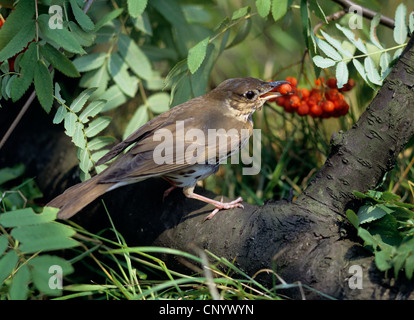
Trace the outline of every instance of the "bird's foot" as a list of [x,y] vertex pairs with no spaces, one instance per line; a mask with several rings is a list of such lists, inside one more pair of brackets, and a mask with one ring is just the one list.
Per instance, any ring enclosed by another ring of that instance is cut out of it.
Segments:
[[230,209],[238,207],[243,208],[245,207],[239,202],[243,201],[242,197],[237,198],[237,199],[230,202],[223,202],[223,198],[222,196],[221,201],[217,201],[213,200],[210,202],[211,204],[215,205],[215,209],[206,217],[203,219],[203,223],[204,222],[213,218],[216,213],[223,209]]

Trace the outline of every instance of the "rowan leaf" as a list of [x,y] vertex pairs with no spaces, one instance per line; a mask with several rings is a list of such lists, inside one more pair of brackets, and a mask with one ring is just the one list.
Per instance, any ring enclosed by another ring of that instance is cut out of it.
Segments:
[[272,0],[272,14],[274,21],[276,21],[283,17],[286,13],[288,8],[288,0]]
[[20,60],[19,64],[21,68],[20,73],[21,73],[13,82],[11,86],[11,95],[13,102],[14,102],[20,99],[30,86],[32,84],[34,75],[34,70],[37,59],[36,50],[36,43],[31,43],[28,48],[23,54],[22,58]]
[[95,136],[100,132],[106,128],[109,124],[111,120],[111,117],[105,117],[100,117],[90,122],[89,126],[85,129],[85,133],[88,138]]
[[79,117],[79,119],[82,123],[86,123],[90,120],[87,118],[96,116],[102,110],[106,103],[106,100],[98,99],[100,100],[95,100],[90,103],[82,112]]
[[41,105],[46,112],[49,113],[52,107],[53,99],[53,84],[51,76],[48,69],[42,60],[37,60],[34,71],[34,85],[37,97]]
[[136,130],[139,128],[148,121],[149,117],[148,116],[147,108],[145,105],[141,105],[135,112],[133,116],[129,122],[125,130],[123,135],[123,139],[125,139]]
[[160,92],[152,95],[148,97],[147,102],[148,105],[151,111],[158,114],[165,112],[169,110],[169,104],[170,98],[169,94],[168,94],[164,92]]
[[88,31],[92,31],[95,27],[95,26],[93,22],[90,18],[78,5],[77,1],[75,0],[70,0],[70,4],[72,9],[73,14],[76,20],[82,28],[83,30]]
[[69,108],[75,113],[80,111],[82,109],[86,102],[94,91],[97,89],[95,88],[90,88],[81,92],[77,98],[72,102]]
[[340,61],[337,65],[336,68],[336,72],[337,84],[338,88],[342,88],[348,81],[349,76],[349,72],[347,66],[347,65],[344,61]]
[[39,27],[41,31],[43,36],[49,40],[53,41],[64,49],[69,52],[81,54],[85,54],[86,53],[81,46],[74,36],[69,30],[65,28],[59,29],[51,29],[48,24],[49,20],[49,14],[41,14],[38,18]]
[[40,46],[40,51],[44,58],[50,63],[58,70],[64,74],[69,77],[77,77],[81,76],[71,61],[62,53],[49,44],[47,42],[44,46]]
[[189,50],[188,55],[187,64],[190,72],[193,74],[196,72],[201,65],[205,58],[206,57],[207,49],[209,43],[210,37],[207,37],[201,41]]
[[259,15],[263,18],[267,17],[270,12],[271,6],[271,0],[256,0],[256,7]]
[[131,38],[124,34],[120,34],[118,38],[118,48],[125,61],[134,73],[139,77],[145,79],[151,79],[153,75],[151,63],[143,51],[137,45]]
[[407,11],[406,7],[404,3],[401,3],[397,8],[395,14],[395,26],[393,32],[393,37],[396,43],[401,45],[405,43],[407,36],[407,30],[406,17]]
[[338,61],[342,60],[342,57],[330,44],[323,40],[318,38],[316,38],[316,41],[319,48],[322,52],[330,58],[336,61]]
[[377,36],[376,32],[377,26],[378,26],[380,22],[381,14],[379,13],[377,13],[371,21],[370,28],[370,39],[373,44],[380,49],[383,49],[383,47],[380,43]]
[[358,41],[355,37],[355,34],[349,29],[338,24],[336,24],[337,29],[339,29],[348,39],[351,43],[355,45],[357,49],[366,54],[368,54],[368,51],[365,45],[360,38]]
[[83,132],[84,126],[82,123],[77,121],[75,124],[75,128],[74,133],[72,137],[72,141],[75,145],[76,146],[82,149],[85,148],[86,142],[85,136]]
[[148,0],[128,0],[127,3],[128,7],[128,11],[130,15],[134,18],[135,18],[141,15],[144,11],[147,5]]
[[312,59],[316,66],[317,66],[320,68],[328,68],[334,66],[337,62],[329,58],[325,58],[321,56],[317,55],[318,56],[314,56]]
[[66,130],[65,132],[66,134],[67,135],[71,137],[73,136],[75,131],[75,127],[77,120],[76,114],[72,113],[73,112],[69,112],[65,115],[64,122],[64,126]]
[[81,72],[85,72],[89,71],[94,70],[102,66],[106,60],[108,58],[107,53],[100,52],[98,53],[91,53],[86,55],[80,56],[73,60],[73,64],[78,71]]
[[135,96],[136,92],[138,88],[138,80],[130,76],[128,72],[128,68],[126,63],[121,57],[118,53],[112,53],[109,59],[108,68],[109,73],[112,77],[115,82],[122,91],[126,94],[131,97]]
[[0,51],[0,61],[4,61],[8,59],[22,51],[30,41],[34,39],[35,35],[35,21],[31,20],[22,23],[19,31]]
[[368,56],[364,60],[364,67],[366,71],[367,75],[367,77],[371,82],[375,84],[380,85],[382,84],[382,81],[378,71],[372,58]]

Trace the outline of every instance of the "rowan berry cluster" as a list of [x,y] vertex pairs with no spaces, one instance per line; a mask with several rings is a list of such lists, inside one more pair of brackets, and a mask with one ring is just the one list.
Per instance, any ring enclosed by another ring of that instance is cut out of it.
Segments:
[[339,117],[347,114],[349,110],[349,104],[345,101],[343,93],[350,90],[354,87],[355,83],[353,79],[351,79],[340,89],[337,88],[337,80],[334,78],[329,78],[325,84],[325,79],[322,77],[315,80],[315,87],[310,89],[297,87],[297,79],[294,77],[287,77],[285,80],[291,83],[289,84],[285,84],[273,90],[278,91],[283,95],[268,101],[275,101],[279,106],[283,107],[286,112],[291,113],[295,112],[302,116],[309,115],[316,118],[322,118]]

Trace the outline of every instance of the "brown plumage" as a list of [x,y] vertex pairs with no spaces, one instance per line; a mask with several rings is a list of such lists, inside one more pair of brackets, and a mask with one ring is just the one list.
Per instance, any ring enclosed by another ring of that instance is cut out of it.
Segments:
[[[227,80],[208,93],[177,106],[151,120],[133,133],[128,138],[116,145],[104,156],[98,161],[96,165],[104,164],[118,156],[103,172],[86,181],[73,186],[47,204],[48,206],[60,208],[58,218],[68,219],[94,200],[106,192],[125,185],[141,181],[151,177],[160,176],[169,181],[173,187],[182,187],[187,197],[197,199],[214,205],[216,209],[205,219],[210,219],[218,210],[238,207],[242,207],[240,198],[228,203],[224,203],[203,197],[193,192],[195,186],[198,180],[203,179],[217,171],[219,166],[220,162],[242,147],[248,140],[253,128],[251,115],[269,99],[280,95],[276,92],[270,91],[287,81],[281,81],[268,83],[254,78],[237,78]],[[207,137],[210,129],[221,130],[220,135],[227,140],[225,144],[213,144],[209,141],[200,141],[189,134],[193,132],[203,133]],[[168,136],[159,134],[171,132],[172,143],[165,143]],[[164,141],[164,154],[156,152]],[[181,152],[194,149],[198,152],[189,153]],[[126,153],[122,152],[130,146],[132,146]],[[244,129],[248,134],[242,134]],[[187,133],[192,139],[187,138]]]

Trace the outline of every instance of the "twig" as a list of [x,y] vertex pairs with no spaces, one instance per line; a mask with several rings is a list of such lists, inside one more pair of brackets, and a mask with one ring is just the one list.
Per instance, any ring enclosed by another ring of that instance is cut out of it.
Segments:
[[23,106],[19,113],[3,137],[0,142],[0,149],[1,149],[21,119],[33,101],[36,95],[36,93],[34,89],[33,91],[29,97],[26,102]]

